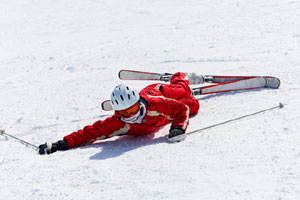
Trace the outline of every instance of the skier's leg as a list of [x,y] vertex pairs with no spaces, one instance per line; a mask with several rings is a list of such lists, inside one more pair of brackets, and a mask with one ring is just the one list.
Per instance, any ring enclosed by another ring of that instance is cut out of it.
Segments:
[[163,84],[165,85],[161,85],[160,90],[165,97],[175,99],[177,100],[191,95],[191,90],[189,86],[189,81],[184,73],[180,72],[177,72],[172,76],[171,81],[169,85]]
[[183,103],[189,107],[190,111],[190,115],[193,115],[199,111],[200,107],[199,101],[192,96],[188,96],[178,100],[179,101]]

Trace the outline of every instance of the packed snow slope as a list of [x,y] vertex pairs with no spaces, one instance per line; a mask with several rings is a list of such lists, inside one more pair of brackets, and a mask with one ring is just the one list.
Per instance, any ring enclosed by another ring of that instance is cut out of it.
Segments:
[[[284,109],[279,109],[205,131],[189,135],[184,142],[173,144],[166,143],[169,125],[155,133],[139,137],[118,137],[91,145],[49,155],[39,155],[35,150],[9,138],[0,137],[0,198],[4,200],[13,199],[113,199],[139,200],[186,199],[228,200],[252,199],[277,200],[295,200],[300,198],[300,110],[299,106],[300,78],[300,0],[294,0],[165,0],[161,1],[147,0],[0,0],[0,128],[12,134],[36,145],[49,141],[54,142],[66,135],[98,120],[103,120],[113,113],[101,111],[100,103],[109,98],[113,87],[121,82],[116,75],[120,69],[129,69],[156,72],[196,72],[200,74],[233,75],[269,75],[281,78],[281,86],[279,90],[267,89],[197,97],[201,105],[200,113],[192,117],[187,132],[274,106],[281,102],[287,104]],[[147,81],[125,81],[130,85],[140,89],[153,82]]]

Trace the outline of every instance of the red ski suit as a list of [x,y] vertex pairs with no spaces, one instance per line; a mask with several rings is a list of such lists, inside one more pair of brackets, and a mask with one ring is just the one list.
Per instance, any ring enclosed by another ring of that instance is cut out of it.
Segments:
[[171,127],[181,127],[184,131],[187,128],[189,120],[189,115],[195,114],[199,109],[199,103],[191,94],[191,90],[189,87],[189,81],[184,73],[178,72],[172,76],[170,83],[172,84],[152,84],[140,91],[140,97],[146,100],[146,113],[142,123],[136,124],[126,123],[120,119],[116,113],[112,116],[105,119],[97,121],[93,125],[89,125],[78,131],[64,137],[64,139],[67,143],[69,148],[80,146],[91,143],[97,140],[100,140],[114,136],[121,135],[142,135],[157,130],[159,127],[168,123],[171,119],[172,121]]

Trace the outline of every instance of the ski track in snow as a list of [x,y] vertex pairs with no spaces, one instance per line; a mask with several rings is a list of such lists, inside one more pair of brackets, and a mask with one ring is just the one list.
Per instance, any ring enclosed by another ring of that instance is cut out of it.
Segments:
[[[0,128],[11,134],[38,145],[47,141],[55,142],[68,134],[100,119],[104,119],[113,113],[101,111],[100,103],[109,98],[113,86],[121,82],[117,76],[119,70],[126,69],[156,72],[196,72],[200,74],[233,75],[269,75],[281,78],[281,87],[277,90],[267,89],[202,96],[197,97],[201,106],[200,112],[191,118],[188,131],[194,130],[277,105],[281,102],[287,104],[284,109],[279,109],[208,130],[189,135],[184,143],[170,144],[166,142],[169,126],[165,126],[155,133],[139,137],[124,136],[99,142],[95,144],[49,155],[40,156],[31,148],[5,137],[0,136],[0,193],[1,199],[139,199],[183,199],[236,200],[244,199],[285,200],[297,200],[300,195],[300,138],[299,131],[300,111],[299,104],[300,78],[300,60],[300,1],[270,0],[259,1],[191,0],[184,1],[174,0],[157,1],[143,0],[124,1],[118,0],[89,0],[85,1],[49,0],[42,1],[28,0],[13,1],[1,0],[0,15]],[[140,90],[152,81],[127,81]]]

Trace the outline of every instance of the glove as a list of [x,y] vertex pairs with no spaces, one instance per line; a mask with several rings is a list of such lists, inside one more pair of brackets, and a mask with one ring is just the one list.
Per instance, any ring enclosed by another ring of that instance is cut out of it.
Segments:
[[48,142],[39,146],[39,154],[47,154],[45,153],[50,154],[56,152],[58,150],[65,150],[69,149],[69,148],[66,141],[64,140],[60,140],[54,143],[48,143]]
[[169,132],[168,139],[169,142],[179,142],[184,140],[186,136],[185,131],[180,127],[172,127]]

